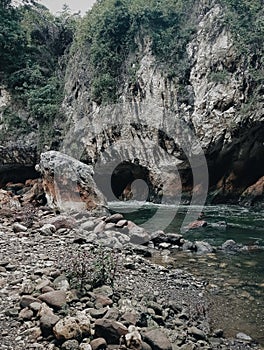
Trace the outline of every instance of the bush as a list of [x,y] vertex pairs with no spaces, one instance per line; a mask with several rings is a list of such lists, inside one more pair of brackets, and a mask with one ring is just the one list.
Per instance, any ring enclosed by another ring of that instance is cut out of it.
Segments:
[[59,257],[57,261],[61,261],[59,268],[64,271],[72,288],[75,288],[83,294],[85,293],[87,284],[90,288],[95,288],[104,285],[114,286],[114,281],[116,277],[119,255],[113,250],[100,246],[98,247],[94,247],[89,250],[87,250],[81,247],[67,251],[64,257]]

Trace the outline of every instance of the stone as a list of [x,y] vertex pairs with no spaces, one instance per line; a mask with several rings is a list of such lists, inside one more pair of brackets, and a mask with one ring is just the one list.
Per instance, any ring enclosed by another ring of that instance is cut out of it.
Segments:
[[96,339],[95,339],[90,342],[90,343],[92,350],[103,350],[107,348],[107,343],[105,339],[101,337]]
[[241,247],[241,245],[237,243],[233,240],[232,241],[231,239],[226,241],[222,244],[221,248],[223,248],[221,249],[227,252],[236,252],[240,251]]
[[56,227],[54,225],[50,224],[46,224],[42,226],[39,230],[39,232],[42,234],[40,235],[48,236],[52,236],[56,231]]
[[112,215],[111,216],[106,218],[105,221],[105,223],[115,223],[115,224],[119,222],[119,221],[124,219],[123,215],[118,213]]
[[110,344],[118,344],[121,336],[126,334],[128,333],[128,329],[122,323],[104,318],[105,319],[100,319],[96,320],[94,324],[95,328],[95,336],[98,337],[103,337],[109,345]]
[[53,332],[56,338],[59,340],[80,339],[85,337],[90,336],[90,319],[83,314],[79,313],[76,317],[67,316],[56,323],[56,324],[53,328]]
[[101,221],[103,222],[99,222],[94,229],[94,233],[99,234],[97,233],[102,233],[104,230],[106,225],[105,222]]
[[53,285],[55,289],[60,290],[66,292],[70,289],[70,285],[65,275],[64,274],[59,276],[53,281]]
[[95,225],[96,225],[94,221],[90,221],[89,220],[85,221],[85,222],[81,224],[80,228],[83,230],[88,231],[92,231],[94,229]]
[[89,309],[89,313],[91,316],[92,317],[97,319],[102,318],[103,318],[106,313],[107,313],[108,309],[109,308],[102,308],[98,309]]
[[48,337],[49,335],[53,334],[53,328],[60,319],[59,317],[52,312],[51,313],[43,314],[40,319],[40,326],[42,333],[42,334],[44,337]]
[[121,338],[121,345],[122,343],[124,344],[126,348],[135,350],[139,349],[140,350],[142,349],[142,339],[137,327],[136,327],[133,325],[132,325],[128,327],[128,333]]
[[169,340],[165,334],[161,331],[158,329],[152,329],[154,330],[145,331],[147,332],[143,334],[143,340],[150,345],[153,350],[172,350],[172,346]]
[[236,337],[237,339],[249,342],[253,341],[252,340],[252,338],[246,334],[241,332],[240,332],[236,334]]
[[202,340],[206,339],[206,336],[204,332],[198,328],[194,326],[193,326],[189,328],[188,329],[188,333],[192,335],[195,339],[200,340]]
[[102,295],[96,295],[96,304],[100,304],[103,307],[107,306],[111,306],[113,303],[112,299],[109,298],[109,297]]
[[34,312],[38,312],[40,310],[41,306],[41,302],[31,302],[33,303],[29,304],[29,308]]
[[79,350],[79,345],[78,341],[73,339],[74,340],[69,340],[63,343],[61,347],[62,350]]
[[80,346],[80,350],[92,350],[92,348],[90,344],[86,343],[81,343]]
[[23,295],[20,300],[20,306],[21,308],[25,308],[29,306],[30,304],[35,302],[40,303],[40,300],[30,295]]
[[127,225],[127,220],[123,219],[121,220],[120,220],[114,225],[118,228],[122,228]]
[[151,237],[143,228],[136,226],[129,230],[129,232],[130,242],[133,244],[137,244],[139,245],[148,243],[151,239]]
[[32,310],[26,307],[27,308],[22,309],[19,314],[19,318],[25,320],[23,321],[30,320],[32,319],[34,314]]
[[137,322],[139,318],[139,314],[138,313],[134,311],[134,312],[127,311],[121,316],[120,321],[126,326],[135,325]]
[[38,299],[46,303],[50,306],[52,307],[59,308],[63,307],[66,303],[66,293],[63,291],[52,291],[43,294],[38,297]]
[[14,232],[17,233],[21,232],[25,232],[27,231],[27,227],[21,224],[16,222],[16,223],[13,224],[13,228],[12,226]]
[[93,292],[94,294],[103,296],[112,297],[113,295],[113,291],[112,287],[105,285],[102,286],[94,289],[93,288]]
[[15,196],[13,196],[12,192],[3,190],[4,189],[0,189],[0,209],[18,209],[22,206],[21,205],[17,197]]
[[194,242],[196,249],[197,253],[204,254],[212,253],[214,250],[214,249],[208,242],[200,241],[196,241]]
[[43,177],[43,186],[49,207],[63,211],[75,210],[80,211],[84,210],[105,212],[107,204],[103,195],[97,187],[93,178],[93,168],[65,154],[55,151],[48,151],[40,155],[40,160],[38,167]]
[[197,220],[191,223],[186,227],[189,229],[195,229],[207,226],[207,222],[203,220]]
[[55,225],[56,231],[57,231],[64,228],[67,229],[72,229],[76,227],[77,225],[77,221],[75,218],[63,215],[59,215],[57,216],[49,219],[48,222],[48,223],[53,225],[54,227]]

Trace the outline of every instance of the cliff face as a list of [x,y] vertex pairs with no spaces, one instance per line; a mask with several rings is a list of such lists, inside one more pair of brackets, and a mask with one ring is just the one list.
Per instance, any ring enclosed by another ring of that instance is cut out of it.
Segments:
[[[150,196],[157,198],[157,188],[163,184],[163,193],[174,200],[181,189],[188,192],[193,188],[199,202],[209,186],[213,194],[213,201],[237,200],[240,194],[249,186],[256,182],[263,174],[264,155],[263,148],[264,133],[263,128],[263,87],[254,96],[254,105],[252,99],[254,87],[249,74],[249,62],[255,57],[248,57],[238,54],[231,34],[223,22],[223,8],[217,3],[207,8],[205,2],[200,1],[195,9],[198,21],[196,34],[188,44],[186,48],[190,65],[188,82],[182,85],[176,77],[169,79],[165,73],[166,68],[158,62],[151,49],[151,39],[147,36],[138,36],[137,41],[137,51],[129,55],[124,65],[134,67],[135,56],[139,58],[134,81],[124,78],[124,84],[119,87],[119,100],[111,105],[98,105],[93,102],[90,95],[91,71],[89,63],[89,47],[77,52],[69,63],[64,104],[64,109],[69,121],[68,132],[63,145],[64,151],[95,166],[95,175],[109,199],[113,199],[112,192],[117,197],[136,179],[142,179],[149,184]],[[140,188],[134,190],[140,199],[146,195],[144,190]],[[207,178],[207,169],[209,173],[209,182]]]
[[[95,179],[108,199],[112,200],[121,197],[129,197],[132,190],[135,199],[148,199],[154,201],[180,201],[181,191],[193,198],[193,203],[203,203],[210,188],[209,201],[218,202],[228,201],[236,202],[244,191],[259,180],[264,172],[264,154],[263,150],[264,130],[263,126],[264,118],[263,83],[252,80],[252,69],[258,72],[261,68],[261,57],[253,53],[247,56],[238,50],[236,41],[225,20],[225,9],[219,1],[208,2],[203,0],[196,0],[190,20],[194,20],[196,30],[185,47],[184,51],[188,62],[183,80],[178,74],[168,74],[168,65],[161,62],[153,50],[153,39],[142,28],[134,38],[136,48],[127,53],[120,67],[120,83],[117,89],[117,98],[114,102],[102,103],[95,102],[92,89],[94,78],[91,59],[91,45],[88,43],[77,48],[68,63],[65,80],[65,96],[62,108],[66,121],[65,125],[56,121],[56,129],[66,130],[60,149],[67,154],[94,166]],[[33,126],[33,132],[24,134],[19,138],[9,137],[0,151],[1,163],[33,166],[38,156],[36,150],[36,134]],[[11,102],[6,91],[2,89],[0,101],[1,110]],[[6,130],[6,123],[2,114],[0,122],[1,130]],[[19,145],[26,141],[27,149]]]

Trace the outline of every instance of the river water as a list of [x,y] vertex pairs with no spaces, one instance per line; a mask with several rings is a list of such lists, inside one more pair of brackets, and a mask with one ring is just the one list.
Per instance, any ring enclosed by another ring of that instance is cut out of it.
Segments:
[[[202,228],[188,231],[181,230],[183,221],[190,207],[184,206],[176,207],[172,205],[157,205],[140,203],[110,202],[111,210],[118,212],[122,212],[125,217],[141,225],[147,222],[150,229],[163,228],[167,232],[183,234],[184,238],[193,240],[204,240],[217,247],[227,240],[232,239],[239,243],[252,247],[257,245],[261,248],[233,254],[224,253],[219,250],[212,254],[199,255],[195,253],[180,252],[177,250],[171,251],[169,255],[162,255],[158,252],[153,258],[155,262],[165,265],[169,265],[186,270],[205,282],[209,301],[209,314],[213,329],[222,328],[226,336],[234,336],[239,332],[244,332],[264,346],[264,213],[253,209],[226,205],[198,207],[190,208],[197,213],[203,212],[203,219],[207,221],[208,225]],[[162,227],[169,222],[165,219],[173,217],[168,227]],[[157,210],[159,213],[157,222]]]

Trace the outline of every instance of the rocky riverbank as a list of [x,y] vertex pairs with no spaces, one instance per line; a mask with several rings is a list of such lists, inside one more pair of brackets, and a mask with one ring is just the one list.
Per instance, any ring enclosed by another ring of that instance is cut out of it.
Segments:
[[[225,339],[222,330],[211,329],[208,319],[208,304],[205,294],[206,281],[196,280],[192,275],[171,266],[163,267],[152,263],[147,259],[156,249],[167,249],[173,241],[175,245],[183,239],[180,235],[167,235],[161,232],[151,233],[143,232],[141,228],[125,220],[118,214],[112,216],[97,218],[81,212],[66,216],[57,214],[46,207],[35,207],[27,205],[18,208],[1,208],[0,242],[1,246],[0,269],[1,303],[0,319],[1,327],[1,349],[55,349],[73,350],[102,349],[214,349],[261,349],[245,334],[238,334],[236,339]],[[77,269],[76,264],[70,264],[78,252],[84,252],[85,270],[90,272],[82,275],[77,271],[76,277],[84,280],[82,289],[70,278],[69,269]],[[102,266],[111,277],[105,276],[103,280],[113,282],[112,286],[101,286],[89,283],[87,276],[93,276],[93,269],[97,268],[102,277]],[[114,263],[109,271],[109,258],[113,253]],[[104,253],[102,262],[100,255],[100,241]]]

